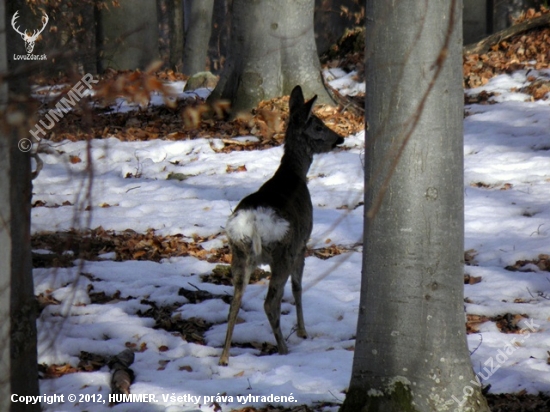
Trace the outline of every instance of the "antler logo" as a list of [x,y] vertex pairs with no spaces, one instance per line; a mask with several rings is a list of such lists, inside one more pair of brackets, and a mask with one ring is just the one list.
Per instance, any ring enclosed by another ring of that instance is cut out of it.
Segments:
[[34,48],[35,42],[38,37],[42,32],[45,28],[49,20],[49,18],[46,13],[43,13],[42,20],[43,25],[41,29],[33,31],[32,35],[28,35],[26,31],[22,33],[17,26],[16,28],[16,21],[19,16],[18,15],[19,11],[17,11],[13,16],[11,23],[15,31],[20,34],[25,43],[25,47],[28,54],[32,53]]

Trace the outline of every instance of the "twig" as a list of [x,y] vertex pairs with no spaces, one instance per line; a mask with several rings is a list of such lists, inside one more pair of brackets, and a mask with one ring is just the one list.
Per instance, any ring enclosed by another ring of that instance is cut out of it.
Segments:
[[478,345],[474,350],[470,352],[470,356],[474,354],[479,348],[482,344],[483,340],[483,335],[480,333],[477,334],[480,336],[480,341]]

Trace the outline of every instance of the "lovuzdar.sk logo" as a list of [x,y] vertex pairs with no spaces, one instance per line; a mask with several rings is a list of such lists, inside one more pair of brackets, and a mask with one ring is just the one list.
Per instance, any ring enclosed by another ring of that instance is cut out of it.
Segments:
[[41,19],[42,23],[42,28],[33,30],[32,34],[27,34],[27,30],[21,31],[17,25],[16,27],[16,21],[19,17],[17,10],[11,21],[12,26],[15,31],[20,34],[24,42],[27,53],[26,55],[18,55],[14,54],[14,60],[48,60],[45,54],[40,55],[36,55],[32,53],[34,49],[35,43],[39,35],[43,32],[49,20],[48,16],[44,11]]

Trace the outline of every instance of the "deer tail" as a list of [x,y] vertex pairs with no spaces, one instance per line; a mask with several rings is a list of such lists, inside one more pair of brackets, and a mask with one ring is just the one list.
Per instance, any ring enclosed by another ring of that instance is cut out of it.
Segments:
[[254,253],[255,257],[261,255],[262,249],[262,241],[261,237],[260,232],[258,229],[256,220],[254,220],[254,224],[253,224],[251,240],[252,240],[252,249]]

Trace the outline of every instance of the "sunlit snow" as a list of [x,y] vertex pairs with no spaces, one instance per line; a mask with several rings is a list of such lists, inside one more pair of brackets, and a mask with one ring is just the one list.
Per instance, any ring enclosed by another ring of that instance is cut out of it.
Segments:
[[[363,166],[362,161],[363,133],[346,138],[346,149],[317,156],[308,175],[314,210],[314,229],[309,245],[318,248],[337,243],[355,250],[326,260],[307,257],[304,275],[304,313],[309,339],[303,340],[290,332],[296,320],[290,284],[285,291],[281,324],[291,352],[287,355],[257,356],[258,350],[232,347],[229,367],[217,366],[225,334],[228,305],[218,298],[191,305],[177,290],[192,284],[215,294],[232,294],[232,288],[201,282],[200,275],[210,273],[215,265],[191,257],[175,258],[159,262],[137,261],[114,262],[112,254],[103,256],[103,261],[78,262],[74,268],[34,269],[35,293],[49,292],[63,304],[46,306],[39,319],[39,363],[77,365],[80,351],[114,356],[130,343],[148,348],[136,354],[131,368],[137,373],[131,393],[155,394],[158,403],[127,403],[108,408],[108,402],[68,402],[43,406],[45,411],[213,411],[215,406],[178,401],[176,396],[233,396],[233,402],[220,404],[225,412],[239,405],[236,395],[293,396],[297,405],[342,401],[350,376],[360,287],[363,208]],[[530,334],[502,334],[492,323],[482,325],[479,334],[468,335],[474,369],[494,393],[548,391],[550,379],[547,350],[550,346],[550,274],[532,265],[531,271],[509,271],[504,268],[520,260],[536,259],[541,254],[550,253],[550,104],[544,100],[533,102],[521,90],[528,82],[526,71],[496,77],[481,89],[499,93],[492,99],[499,104],[467,106],[465,122],[465,249],[474,249],[476,266],[465,266],[465,273],[483,278],[480,283],[465,286],[466,313],[493,316],[509,313],[528,315]],[[257,189],[277,168],[283,149],[279,147],[258,152],[217,153],[213,148],[224,144],[216,139],[173,141],[121,142],[114,138],[91,141],[94,178],[91,188],[92,214],[79,212],[74,206],[32,208],[32,233],[87,227],[144,232],[152,228],[159,234],[181,234],[190,242],[193,235],[208,236],[222,232],[228,216],[241,198]],[[86,142],[51,143],[49,154],[43,154],[44,168],[33,184],[33,200],[61,205],[87,193],[89,181],[85,161],[74,164],[68,160],[71,155],[86,160]],[[145,298],[160,305],[182,304],[177,313],[184,318],[198,317],[214,324],[206,334],[207,346],[189,343],[163,329],[153,329],[154,319],[135,315],[151,307],[140,302]],[[247,287],[233,342],[275,342],[262,306],[268,284],[264,281]],[[107,366],[97,372],[77,373],[40,381],[41,394],[98,394],[108,400],[110,376]],[[325,74],[333,86],[353,95],[365,87],[340,69]],[[95,292],[120,290],[123,300],[91,305],[87,292],[91,284]],[[491,357],[499,368],[489,376],[485,370]],[[246,172],[226,173],[227,167],[246,165]],[[208,246],[220,247],[226,239],[221,233]],[[506,358],[495,358],[504,347],[515,348]],[[170,173],[182,174],[184,180],[167,180]],[[117,110],[134,110],[121,102]]]

